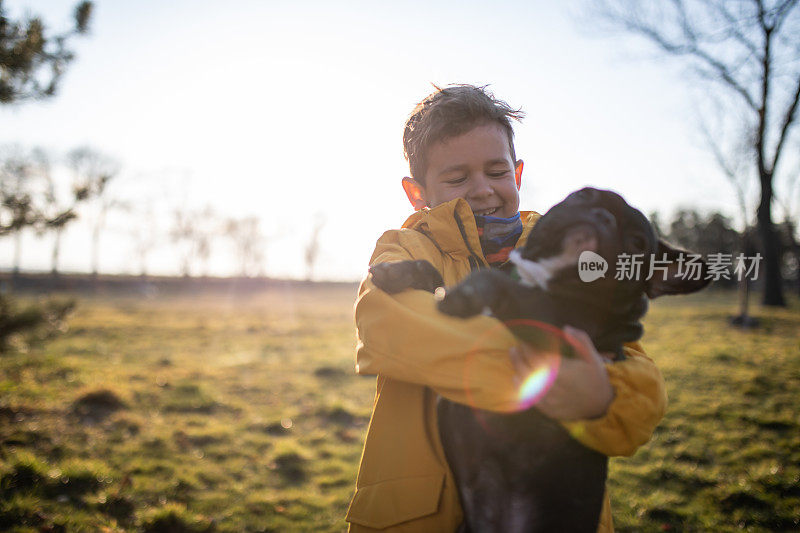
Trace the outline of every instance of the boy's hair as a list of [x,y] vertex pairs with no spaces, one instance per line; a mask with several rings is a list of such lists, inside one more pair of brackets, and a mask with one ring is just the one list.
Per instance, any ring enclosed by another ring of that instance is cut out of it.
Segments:
[[434,86],[437,90],[428,96],[415,107],[406,123],[403,136],[404,154],[409,163],[411,176],[423,186],[427,167],[427,151],[434,143],[463,134],[475,127],[488,122],[495,122],[502,126],[507,134],[512,161],[516,161],[513,139],[513,130],[510,119],[521,120],[525,114],[519,109],[514,109],[504,101],[498,99],[483,86],[462,84],[441,88]]

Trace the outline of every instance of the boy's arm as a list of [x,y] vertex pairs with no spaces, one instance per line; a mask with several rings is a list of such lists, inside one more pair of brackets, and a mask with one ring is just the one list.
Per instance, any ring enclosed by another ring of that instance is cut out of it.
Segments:
[[615,392],[615,397],[604,415],[596,419],[561,422],[576,439],[586,446],[609,456],[632,456],[638,448],[648,442],[666,410],[667,400],[665,385],[660,372],[653,361],[646,356],[639,342],[625,343],[624,350],[627,358],[622,361],[609,363],[605,365],[612,386]]
[[[515,410],[517,406],[513,369],[508,356],[508,350],[517,343],[512,334],[496,319],[485,316],[463,319],[447,316],[437,310],[433,295],[427,291],[409,290],[390,295],[375,287],[369,278],[361,283],[355,310],[358,339],[356,355],[356,371],[360,374],[378,374],[394,379],[428,386],[441,395],[456,402],[488,410],[507,412]],[[408,256],[395,260],[412,259]]]
[[[518,409],[519,403],[514,383],[515,373],[509,357],[509,349],[518,344],[516,338],[496,319],[485,316],[463,319],[450,317],[438,312],[432,295],[426,291],[410,290],[391,295],[377,289],[368,278],[361,284],[355,310],[358,338],[356,371],[361,374],[380,374],[390,378],[429,386],[439,394],[459,403],[493,411],[508,412]],[[615,390],[615,398],[605,415],[598,419],[565,423],[580,442],[607,455],[627,455],[646,442],[664,411],[666,400],[662,378],[652,361],[645,356],[638,345],[626,346],[627,360],[607,366],[610,381]],[[370,264],[425,258],[424,250],[415,248],[413,254],[400,244],[397,232],[387,232],[378,244]]]

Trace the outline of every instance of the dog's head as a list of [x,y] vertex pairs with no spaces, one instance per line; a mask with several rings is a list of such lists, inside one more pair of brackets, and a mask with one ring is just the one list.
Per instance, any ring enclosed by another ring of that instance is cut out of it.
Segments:
[[[579,259],[584,252],[593,252],[607,261],[608,271],[604,277],[582,285],[589,292],[596,290],[612,290],[618,298],[621,294],[644,293],[652,299],[661,295],[689,293],[699,290],[708,284],[705,263],[699,262],[696,275],[686,276],[681,270],[680,256],[684,253],[684,261],[690,253],[675,248],[660,240],[647,218],[615,192],[587,187],[572,193],[542,216],[536,224],[519,256],[524,262],[535,266],[534,275],[544,278],[546,285],[571,285],[573,289],[581,287],[579,280]],[[631,279],[616,279],[614,271],[620,261],[641,262],[639,274]],[[652,259],[658,260],[658,270],[647,280]]]

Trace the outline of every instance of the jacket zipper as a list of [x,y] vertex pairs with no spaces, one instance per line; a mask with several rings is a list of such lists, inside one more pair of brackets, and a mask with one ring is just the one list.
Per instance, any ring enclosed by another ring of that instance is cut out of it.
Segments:
[[463,222],[458,212],[454,209],[453,213],[457,226],[461,234],[467,248],[470,254],[468,258],[471,270],[478,270],[487,266],[474,251],[469,242],[468,236],[467,236]]

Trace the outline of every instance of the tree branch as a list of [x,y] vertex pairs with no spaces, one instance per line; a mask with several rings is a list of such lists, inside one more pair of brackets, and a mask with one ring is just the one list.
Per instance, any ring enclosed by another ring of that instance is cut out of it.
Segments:
[[705,122],[701,119],[699,121],[701,132],[716,162],[734,189],[741,212],[743,227],[747,227],[750,219],[747,207],[745,184],[738,171],[731,162],[732,158],[726,158],[719,144],[711,133]]
[[771,52],[770,48],[771,42],[772,27],[766,22],[766,16],[762,0],[755,0],[758,8],[758,17],[759,25],[763,35],[764,41],[764,52],[761,64],[762,71],[761,82],[761,100],[758,107],[758,124],[756,141],[757,157],[757,161],[759,172],[759,177],[762,182],[762,187],[764,180],[772,176],[768,173],[765,150],[766,136],[767,110],[770,83],[771,69]]
[[687,16],[685,6],[682,0],[671,0],[671,1],[678,15],[680,27],[688,41],[692,43],[697,43],[697,34],[689,21]]
[[789,130],[793,123],[800,98],[800,74],[795,83],[795,90],[790,104],[784,116],[778,140],[772,160],[770,171],[773,173],[782,153],[783,146],[788,135]]
[[775,17],[774,24],[774,28],[776,32],[780,31],[780,28],[787,18],[793,7],[797,4],[798,0],[785,0],[773,9],[773,16]]
[[725,6],[725,0],[713,4],[715,9],[728,23],[727,34],[744,46],[752,55],[760,60],[760,52],[756,45],[741,32],[739,28],[743,21],[737,19]]
[[752,110],[758,112],[758,107],[753,98],[743,86],[736,80],[728,67],[705,51],[701,49],[697,43],[685,44],[680,44],[672,42],[654,28],[638,21],[627,18],[621,18],[621,22],[627,30],[637,33],[647,38],[658,46],[664,51],[672,55],[691,55],[705,63],[710,68],[733,90],[740,95]]

